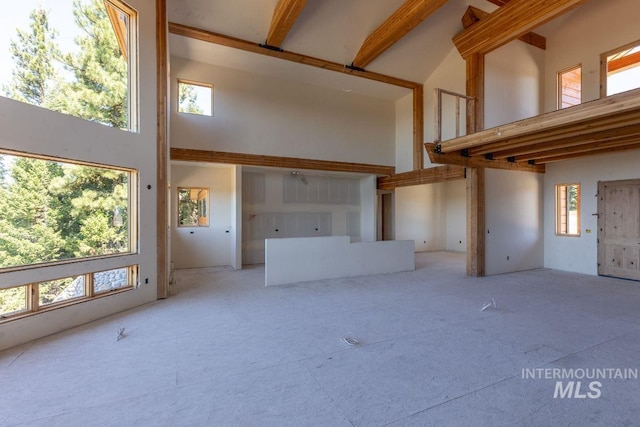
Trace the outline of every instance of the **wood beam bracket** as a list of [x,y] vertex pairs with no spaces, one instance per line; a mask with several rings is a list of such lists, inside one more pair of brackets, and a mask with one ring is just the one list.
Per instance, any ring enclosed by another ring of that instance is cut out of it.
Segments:
[[345,65],[345,67],[351,70],[361,72],[366,72],[366,70],[364,68],[356,66],[353,63],[349,65]]
[[469,150],[468,149],[464,149],[460,151],[460,153],[462,157],[466,157],[466,158],[470,157],[469,152]]
[[259,44],[260,47],[273,51],[280,52],[284,52],[284,50],[276,46],[274,46],[270,45],[265,42],[264,44]]

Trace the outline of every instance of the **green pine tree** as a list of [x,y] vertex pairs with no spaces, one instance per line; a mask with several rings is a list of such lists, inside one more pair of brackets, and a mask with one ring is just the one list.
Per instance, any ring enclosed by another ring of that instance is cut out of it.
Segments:
[[14,64],[14,68],[12,72],[12,79],[9,84],[3,88],[6,96],[35,105],[44,105],[53,88],[52,84],[56,79],[56,71],[53,64],[59,53],[55,43],[57,32],[49,26],[47,11],[43,9],[35,9],[29,15],[30,22],[28,30],[17,29],[17,40],[11,40],[10,49]]
[[77,52],[64,55],[62,60],[75,77],[73,81],[62,85],[59,91],[53,108],[64,113],[123,129],[128,128],[128,65],[122,54],[102,0],[90,0],[86,2],[74,0],[73,11],[76,23],[83,33],[74,40],[79,48]]
[[198,95],[195,91],[194,86],[189,84],[181,83],[178,86],[179,90],[178,99],[178,104],[180,107],[180,111],[183,112],[195,114],[203,114],[204,112],[201,107],[197,106]]

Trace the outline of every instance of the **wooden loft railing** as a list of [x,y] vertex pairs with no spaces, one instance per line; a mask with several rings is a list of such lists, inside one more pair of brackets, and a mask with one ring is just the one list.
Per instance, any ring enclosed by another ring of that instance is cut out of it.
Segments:
[[640,149],[640,88],[568,108],[548,113],[445,141],[425,145],[432,163],[453,164],[471,167],[484,167],[544,172],[544,164],[585,156],[625,150]]
[[[434,109],[435,143],[442,141],[443,109],[443,95],[449,96],[455,98],[455,137],[457,138],[461,136],[461,117],[469,117],[473,119],[474,114],[469,114],[469,112],[473,112],[475,104],[475,98],[443,89],[437,88],[434,91]],[[461,102],[464,101],[466,110],[464,115],[461,116]]]

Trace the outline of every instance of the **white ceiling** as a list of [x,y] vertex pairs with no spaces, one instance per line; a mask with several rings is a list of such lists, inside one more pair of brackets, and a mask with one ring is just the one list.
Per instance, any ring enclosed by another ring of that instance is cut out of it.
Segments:
[[[286,50],[344,64],[351,64],[365,38],[406,0],[309,0],[281,47]],[[404,89],[359,78],[195,40],[171,34],[169,39],[171,54],[191,60],[337,89],[358,93],[385,99],[395,100],[411,92]],[[486,0],[449,0],[445,5],[367,66],[367,70],[421,83],[425,81],[454,47],[451,39],[462,29],[461,18],[469,4],[490,12],[497,8]],[[265,43],[273,12],[279,0],[168,0],[168,16],[171,21],[258,43]]]

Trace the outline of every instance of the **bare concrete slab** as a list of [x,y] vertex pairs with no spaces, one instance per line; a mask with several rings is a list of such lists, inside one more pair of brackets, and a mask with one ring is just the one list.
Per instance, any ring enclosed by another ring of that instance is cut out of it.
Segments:
[[[465,277],[463,255],[447,253],[416,254],[416,271],[328,280],[264,288],[264,267],[252,267],[239,271],[223,268],[178,271],[172,297],[0,353],[0,383],[4,386],[0,405],[0,425],[70,426],[74,425],[125,426],[248,425],[273,426],[340,425],[472,425],[476,426],[515,425],[635,425],[640,417],[640,379],[601,379],[600,397],[554,397],[557,379],[523,378],[523,369],[563,369],[569,371],[611,368],[640,369],[640,283],[545,270],[541,270],[481,278]],[[126,337],[116,342],[117,327],[125,327]],[[483,305],[494,300],[497,304],[482,311]],[[344,337],[354,338],[354,346],[345,342]],[[591,380],[583,380],[583,392]]]

